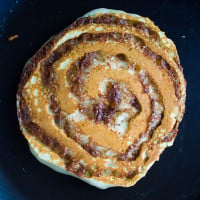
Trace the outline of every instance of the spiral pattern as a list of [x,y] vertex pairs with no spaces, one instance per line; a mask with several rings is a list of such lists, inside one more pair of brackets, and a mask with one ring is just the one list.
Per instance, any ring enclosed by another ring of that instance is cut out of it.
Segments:
[[185,107],[185,82],[175,45],[148,18],[119,11],[104,9],[97,9],[78,19],[63,31],[49,40],[27,63],[18,88],[17,99],[18,116],[21,129],[35,153],[39,158],[61,168],[69,173],[88,181],[92,180],[105,184],[102,188],[109,186],[131,186],[144,176],[151,165],[155,162],[166,147],[172,145],[177,133],[178,125],[182,119]]

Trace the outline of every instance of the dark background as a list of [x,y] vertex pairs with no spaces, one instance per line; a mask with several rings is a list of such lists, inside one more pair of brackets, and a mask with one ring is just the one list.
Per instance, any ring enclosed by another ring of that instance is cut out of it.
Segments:
[[[199,119],[200,113],[200,68],[199,64],[200,58],[200,1],[170,0],[155,1],[135,0],[70,0],[23,0],[16,1],[12,0],[0,0],[0,124],[0,200],[6,200],[15,199],[19,200],[46,199],[50,200],[53,199],[79,199],[130,200],[195,200],[200,199],[200,125]],[[74,178],[59,174],[41,164],[33,157],[29,151],[27,143],[21,134],[19,128],[16,114],[15,97],[16,90],[24,64],[41,46],[49,37],[57,33],[71,23],[78,17],[91,10],[100,7],[119,9],[149,17],[174,41],[177,46],[186,79],[188,84],[187,89],[187,101],[186,112],[183,121],[180,126],[180,130],[173,147],[167,149],[162,155],[160,161],[155,163],[145,178],[139,181],[134,187],[126,188],[113,188],[103,191],[90,186]],[[11,42],[7,41],[8,37],[17,33],[20,37]]]

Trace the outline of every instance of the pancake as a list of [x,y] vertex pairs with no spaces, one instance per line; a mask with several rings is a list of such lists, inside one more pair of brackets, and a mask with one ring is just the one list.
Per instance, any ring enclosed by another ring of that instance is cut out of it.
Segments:
[[103,189],[117,186],[128,187],[133,185],[145,175],[154,162],[158,160],[165,148],[172,145],[178,132],[178,126],[182,119],[185,110],[186,84],[175,45],[150,19],[122,11],[107,9],[96,9],[79,18],[59,34],[50,38],[32,58],[26,63],[17,92],[17,112],[21,130],[28,142],[32,153],[39,161],[58,172],[76,177],[96,187]]

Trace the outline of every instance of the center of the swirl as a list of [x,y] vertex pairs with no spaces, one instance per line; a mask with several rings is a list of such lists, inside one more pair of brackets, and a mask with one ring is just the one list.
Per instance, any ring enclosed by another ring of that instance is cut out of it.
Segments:
[[141,109],[141,107],[138,101],[134,95],[129,91],[125,84],[115,82],[114,80],[104,79],[100,84],[100,90],[101,92],[100,97],[100,101],[96,104],[94,106],[94,112],[95,120],[98,122],[102,122],[106,124],[113,130],[117,132],[121,135],[123,135],[126,131],[128,127],[128,123],[130,119],[134,117]]
[[99,91],[97,96],[95,98],[88,96],[84,85],[89,75],[91,70],[99,66],[105,66],[105,70],[108,68],[114,70],[127,69],[130,73],[134,74],[134,65],[130,64],[123,55],[119,55],[113,56],[105,55],[101,52],[98,51],[87,54],[72,64],[70,68],[67,72],[67,79],[71,86],[71,93],[74,95],[79,107],[79,111],[86,116],[90,120],[96,123],[102,123],[106,125],[111,129],[119,134],[120,137],[125,133],[128,127],[129,121],[141,111],[141,107],[135,95],[131,92],[126,84],[122,82],[118,82],[112,79],[107,78],[105,73],[105,77],[99,83],[99,88],[93,88]]
[[105,79],[100,82],[99,89],[102,92],[98,96],[98,98],[94,98],[86,97],[81,101],[79,105],[80,111],[88,117],[88,119],[92,120],[97,123],[103,123],[116,132],[121,136],[125,133],[128,127],[128,123],[130,120],[132,118],[141,111],[141,107],[137,99],[128,89],[124,83],[118,83],[113,80],[109,79]]

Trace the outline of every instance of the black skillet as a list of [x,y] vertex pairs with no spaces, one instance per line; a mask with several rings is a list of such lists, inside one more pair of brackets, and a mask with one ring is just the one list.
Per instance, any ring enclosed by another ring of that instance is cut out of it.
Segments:
[[[200,116],[200,65],[200,1],[172,0],[153,1],[137,0],[71,0],[25,0],[0,0],[0,116],[1,129],[0,136],[0,200],[8,200],[12,199],[27,200],[54,199],[58,200],[63,199],[71,199],[75,200],[79,199],[130,200],[181,200],[183,199],[190,200],[200,199],[200,124],[199,120]],[[174,41],[177,46],[186,79],[188,84],[187,89],[187,101],[186,112],[177,137],[174,146],[166,150],[162,155],[160,161],[153,166],[146,176],[133,187],[129,188],[114,188],[103,191],[90,186],[74,178],[62,175],[55,172],[41,164],[33,157],[29,151],[27,143],[21,134],[19,128],[16,114],[15,97],[16,90],[24,64],[40,47],[49,37],[57,33],[71,23],[78,17],[92,9],[101,7],[119,9],[149,17]],[[9,37],[17,34],[19,37],[11,42],[7,41]]]

